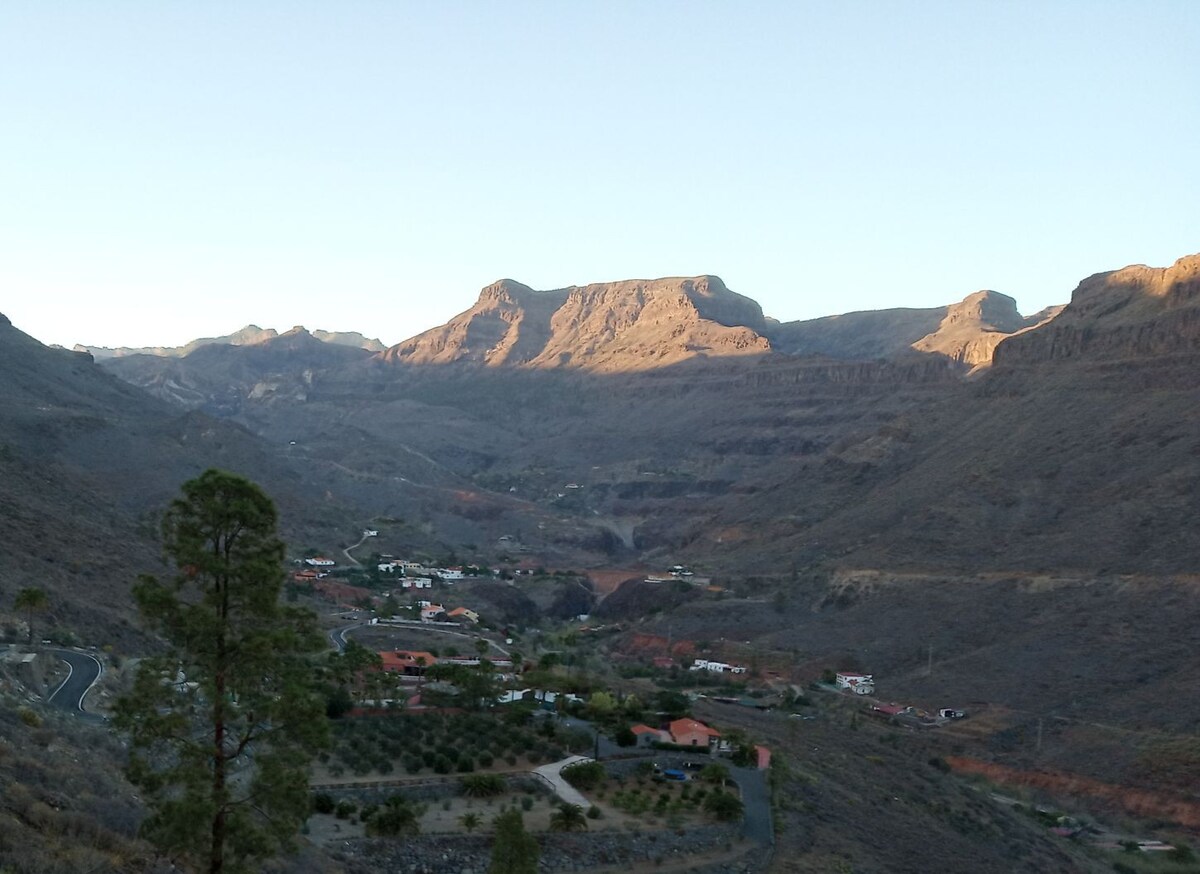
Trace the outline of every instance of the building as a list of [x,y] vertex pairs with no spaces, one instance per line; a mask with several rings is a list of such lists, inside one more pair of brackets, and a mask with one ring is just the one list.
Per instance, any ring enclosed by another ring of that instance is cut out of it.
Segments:
[[437,617],[445,613],[444,607],[437,604],[432,604],[421,607],[421,620],[424,622],[432,622]]
[[438,659],[430,653],[425,651],[399,651],[383,651],[379,653],[382,661],[382,670],[389,672],[400,673],[407,676],[422,676],[428,668],[438,664]]
[[717,673],[746,674],[748,669],[746,667],[702,659],[695,659],[693,665],[688,669],[694,671],[705,670],[710,672]]
[[643,747],[652,745],[657,742],[670,742],[670,736],[664,731],[660,729],[655,729],[643,724],[639,724],[631,727],[630,729],[637,739],[637,746]]
[[447,613],[447,617],[452,620],[466,620],[477,624],[480,620],[479,614],[474,611],[464,607],[458,607],[451,610]]
[[313,567],[331,567],[335,565],[334,561],[324,557],[315,557],[311,558],[306,558],[305,563]]
[[845,689],[859,695],[874,694],[874,684],[873,675],[850,672],[837,672],[835,682],[836,688]]
[[432,588],[432,579],[428,577],[405,577],[400,583],[402,590],[421,589],[428,589]]
[[715,730],[696,720],[689,718],[682,718],[669,723],[668,730],[672,744],[684,746],[692,746],[708,748],[716,744],[721,736],[719,731]]

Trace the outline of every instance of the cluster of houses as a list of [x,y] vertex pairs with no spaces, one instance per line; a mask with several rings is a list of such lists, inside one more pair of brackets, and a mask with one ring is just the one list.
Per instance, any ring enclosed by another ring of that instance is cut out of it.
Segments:
[[693,663],[689,668],[690,671],[705,671],[716,673],[747,674],[748,670],[747,667],[715,661],[702,659],[695,659]]
[[[462,566],[438,567],[427,566],[419,562],[400,559],[381,561],[377,566],[377,570],[382,573],[394,574],[398,572],[405,577],[421,579],[428,583],[435,576],[446,583],[464,579],[467,575],[467,570]],[[411,588],[406,584],[403,588]]]

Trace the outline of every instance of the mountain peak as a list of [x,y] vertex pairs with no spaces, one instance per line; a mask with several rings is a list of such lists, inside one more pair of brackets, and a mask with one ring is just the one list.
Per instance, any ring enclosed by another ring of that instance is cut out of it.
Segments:
[[769,352],[769,343],[758,333],[766,326],[760,306],[751,299],[730,291],[718,277],[705,275],[599,283],[542,291],[505,278],[483,288],[475,305],[446,324],[389,349],[384,359],[419,364],[475,363],[490,366],[565,367],[604,371],[643,370],[702,356]]

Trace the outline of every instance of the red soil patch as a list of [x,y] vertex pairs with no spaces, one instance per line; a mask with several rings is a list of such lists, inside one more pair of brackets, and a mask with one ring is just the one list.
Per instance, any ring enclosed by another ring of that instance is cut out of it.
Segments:
[[630,568],[628,569],[588,570],[587,577],[591,580],[595,592],[601,596],[608,595],[617,588],[626,580],[636,578],[644,578],[649,572],[643,568]]
[[1168,820],[1190,828],[1200,828],[1200,803],[1182,798],[1168,792],[1129,788],[1067,773],[1026,771],[966,757],[950,756],[945,760],[955,771],[980,775],[999,784],[1025,786],[1043,790],[1055,796],[1068,796],[1096,800],[1143,818]]

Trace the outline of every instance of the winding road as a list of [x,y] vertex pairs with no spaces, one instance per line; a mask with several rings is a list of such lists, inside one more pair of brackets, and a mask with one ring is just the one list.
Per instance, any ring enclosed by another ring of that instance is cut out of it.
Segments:
[[48,647],[44,651],[57,657],[68,664],[69,672],[67,676],[47,700],[53,706],[71,713],[87,714],[84,704],[87,695],[99,680],[103,673],[103,667],[99,659],[92,655],[74,650]]

